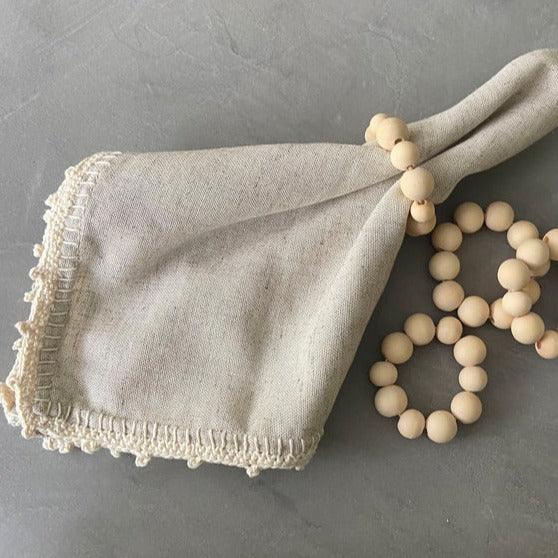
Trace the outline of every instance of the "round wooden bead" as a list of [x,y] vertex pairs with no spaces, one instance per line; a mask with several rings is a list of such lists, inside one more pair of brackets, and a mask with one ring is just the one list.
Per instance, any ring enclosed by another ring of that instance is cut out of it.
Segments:
[[408,399],[405,391],[399,385],[388,385],[390,386],[381,387],[376,393],[374,401],[375,408],[382,416],[389,417],[393,417],[402,414],[406,408],[408,403]]
[[464,367],[478,365],[484,361],[487,352],[485,343],[479,338],[473,335],[469,335],[461,338],[454,346],[453,352],[455,360]]
[[410,213],[412,218],[416,221],[420,223],[431,222],[435,217],[435,208],[431,201],[426,200],[424,201],[415,201],[411,204]]
[[477,204],[473,202],[464,202],[457,207],[454,213],[454,220],[455,222],[462,232],[470,234],[479,231],[484,222],[484,213],[481,207]]
[[434,228],[436,224],[436,217],[429,221],[423,223],[416,221],[409,215],[408,220],[407,218],[406,232],[408,235],[413,237],[422,236],[430,233]]
[[460,320],[466,325],[470,327],[480,327],[488,320],[490,313],[490,309],[488,304],[484,299],[479,296],[473,295],[465,298],[460,305],[457,312]]
[[431,413],[426,420],[426,429],[428,438],[437,443],[446,443],[452,440],[457,433],[457,423],[455,417],[450,412],[443,410],[438,410]]
[[558,261],[558,227],[550,230],[544,235],[543,240],[549,247],[550,259],[554,261]]
[[541,293],[541,289],[539,284],[532,278],[527,285],[521,290],[527,293],[530,297],[532,304],[535,304],[539,300]]
[[540,340],[544,334],[545,330],[545,326],[543,321],[539,315],[533,312],[531,312],[523,316],[515,318],[512,322],[511,329],[512,334],[515,340],[523,344],[533,344]]
[[518,291],[524,288],[529,282],[531,278],[531,273],[527,265],[523,261],[516,259],[507,259],[499,267],[497,274],[498,281],[503,288],[512,291]]
[[558,331],[551,330],[547,330],[541,338],[535,343],[535,347],[537,352],[542,358],[549,359],[553,359],[558,358]]
[[453,345],[460,339],[463,332],[463,326],[460,320],[452,316],[444,316],[438,323],[436,330],[437,339],[442,343],[448,345]]
[[460,385],[465,391],[474,392],[482,391],[487,386],[488,378],[486,371],[481,366],[469,366],[463,368],[460,372],[458,380]]
[[413,344],[410,338],[405,333],[399,332],[395,332],[387,335],[383,340],[381,344],[381,352],[386,360],[394,364],[401,364],[409,360],[413,352]]
[[401,141],[396,143],[392,149],[390,155],[390,159],[393,166],[399,170],[404,171],[411,167],[414,167],[418,164],[420,157],[419,151],[417,147],[413,142],[407,141]]
[[427,314],[421,313],[416,313],[409,316],[404,323],[404,330],[406,334],[411,340],[414,345],[421,346],[429,344],[434,338],[436,329],[432,319]]
[[514,318],[514,317],[510,315],[503,309],[502,298],[499,298],[492,303],[490,307],[490,319],[492,324],[499,329],[509,329]]
[[397,428],[402,436],[408,439],[415,439],[422,435],[425,427],[425,417],[421,412],[415,409],[406,409],[401,415],[398,421]]
[[515,317],[513,318],[522,316],[528,313],[531,309],[532,304],[530,296],[525,291],[509,291],[502,299],[502,308],[507,314]]
[[381,147],[386,150],[391,151],[397,142],[409,139],[409,131],[407,126],[401,119],[394,117],[387,117],[379,122],[376,132],[376,140],[378,144]]
[[377,129],[379,124],[389,116],[383,113],[378,113],[372,117],[368,126],[365,132],[365,140],[368,144],[368,142],[372,142],[376,139],[376,135]]
[[549,260],[550,253],[549,252],[549,246],[544,241],[537,238],[538,239],[527,239],[520,245],[516,251],[516,258],[525,262],[530,269],[535,269],[545,265]]
[[432,194],[434,187],[434,179],[431,173],[426,169],[422,167],[418,167],[405,171],[402,175],[400,181],[400,188],[405,197],[411,200],[420,201],[428,199]]
[[431,240],[434,247],[437,250],[454,252],[460,247],[463,238],[462,233],[458,226],[453,223],[441,223],[436,227],[432,233]]
[[546,263],[539,267],[533,268],[531,270],[532,275],[535,277],[541,277],[547,274],[550,269],[550,258]]
[[429,261],[429,271],[432,277],[438,281],[451,280],[455,278],[459,274],[460,268],[460,260],[453,252],[445,251],[441,251],[434,254]]
[[369,371],[369,376],[370,382],[376,386],[381,387],[394,384],[397,380],[398,374],[396,367],[391,363],[386,361],[378,361],[372,365]]
[[452,414],[461,422],[465,424],[470,424],[476,422],[480,417],[482,413],[482,404],[478,396],[471,392],[467,391],[462,391],[455,395],[452,400],[450,406]]
[[514,210],[508,203],[501,201],[497,201],[490,204],[487,208],[485,214],[485,221],[487,228],[493,231],[501,232],[508,230],[513,223],[514,217]]
[[525,240],[539,237],[539,231],[535,225],[528,221],[522,220],[515,223],[508,229],[507,238],[508,243],[513,249],[517,249]]
[[443,311],[450,312],[457,309],[464,299],[465,294],[463,289],[459,283],[449,280],[451,281],[444,281],[438,284],[433,290],[433,301],[436,307]]

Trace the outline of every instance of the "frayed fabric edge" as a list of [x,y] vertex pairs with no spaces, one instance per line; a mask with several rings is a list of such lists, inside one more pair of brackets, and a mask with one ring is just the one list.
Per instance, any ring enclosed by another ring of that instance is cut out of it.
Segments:
[[[54,323],[48,320],[57,304],[68,304],[56,314],[68,315],[71,299],[73,273],[77,268],[79,238],[68,237],[68,230],[81,234],[81,223],[68,227],[68,218],[81,219],[70,213],[77,209],[84,210],[80,197],[86,198],[100,171],[118,157],[119,152],[106,152],[96,154],[69,168],[59,189],[46,200],[49,207],[44,216],[46,227],[42,243],[34,246],[34,255],[39,258],[38,265],[29,272],[34,284],[23,299],[32,303],[29,319],[16,325],[21,337],[13,344],[17,354],[15,363],[5,383],[0,383],[0,398],[8,423],[21,429],[22,436],[27,439],[39,436],[43,438],[43,448],[68,453],[74,446],[89,454],[106,447],[115,458],[124,453],[136,455],[136,466],[145,466],[152,457],[185,460],[189,468],[196,468],[204,462],[234,466],[244,468],[250,477],[257,476],[263,469],[289,469],[302,470],[314,455],[323,432],[312,435],[307,439],[273,439],[216,430],[190,430],[169,425],[121,419],[86,410],[80,410],[70,407],[53,409],[50,394],[52,376],[56,371],[56,344],[48,343],[46,339],[61,338],[57,335],[47,335],[48,328],[64,327],[65,319]],[[56,298],[57,292],[68,293],[68,297]],[[68,282],[65,288],[60,288],[61,282]],[[69,260],[76,261],[67,268]],[[51,356],[44,358],[45,350]]]

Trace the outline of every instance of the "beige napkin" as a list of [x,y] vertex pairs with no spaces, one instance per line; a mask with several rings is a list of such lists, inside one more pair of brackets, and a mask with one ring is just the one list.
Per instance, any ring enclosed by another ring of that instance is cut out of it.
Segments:
[[[251,476],[266,468],[302,468],[315,452],[326,421],[365,328],[388,277],[404,235],[409,203],[398,190],[398,176],[385,152],[374,146],[323,144],[288,144],[164,153],[100,153],[69,169],[62,185],[48,201],[47,226],[28,299],[33,303],[29,320],[22,323],[16,363],[1,391],[8,420],[21,426],[24,437],[42,436],[44,447],[64,452],[75,446],[89,452],[102,447],[135,454],[141,466],[153,456],[186,459],[192,468],[204,461],[244,467]],[[487,169],[530,145],[558,124],[558,50],[542,50],[518,58],[455,107],[410,126],[410,130],[437,182],[433,201],[441,203],[464,176]]]

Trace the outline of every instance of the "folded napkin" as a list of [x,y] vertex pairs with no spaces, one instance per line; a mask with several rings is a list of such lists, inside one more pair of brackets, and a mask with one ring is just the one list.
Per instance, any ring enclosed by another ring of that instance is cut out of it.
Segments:
[[[185,459],[192,468],[204,461],[244,467],[251,476],[266,468],[302,469],[315,452],[324,426],[367,323],[385,285],[404,236],[409,203],[398,187],[399,176],[385,152],[373,145],[287,144],[164,153],[99,153],[67,170],[64,182],[49,199],[43,243],[37,246],[38,265],[30,272],[35,284],[27,297],[32,304],[30,319],[19,324],[16,364],[0,391],[8,421],[21,427],[24,437],[42,436],[44,447],[65,452],[75,445],[88,453],[104,446],[115,455],[129,451],[142,466],[153,456]],[[522,56],[453,108],[408,126],[436,183],[433,201],[440,204],[464,176],[490,168],[530,145],[558,124],[558,50],[541,50]]]

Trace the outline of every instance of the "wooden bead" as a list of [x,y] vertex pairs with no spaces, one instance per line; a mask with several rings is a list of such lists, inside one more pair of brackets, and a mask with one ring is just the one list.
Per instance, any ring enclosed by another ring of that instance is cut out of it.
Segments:
[[415,221],[410,214],[407,220],[406,232],[409,236],[413,237],[422,236],[428,234],[433,230],[436,225],[436,217],[429,221],[423,223]]
[[443,311],[450,312],[457,309],[464,299],[465,295],[464,291],[460,284],[454,281],[443,281],[436,286],[433,290],[433,301],[436,307]]
[[385,361],[378,361],[372,365],[369,371],[369,376],[370,382],[376,386],[381,387],[394,384],[397,380],[398,374],[396,367],[392,363]]
[[553,261],[558,261],[558,227],[550,230],[544,235],[543,240],[549,247],[550,259]]
[[482,404],[478,396],[471,392],[467,391],[462,391],[455,395],[452,400],[450,406],[452,414],[461,422],[464,424],[471,424],[477,421],[480,417],[482,413]]
[[416,313],[409,316],[404,323],[404,330],[407,335],[415,346],[421,346],[429,344],[434,338],[436,329],[432,319],[427,314],[421,313]]
[[481,229],[484,222],[484,213],[481,207],[477,204],[473,202],[464,202],[457,207],[454,213],[454,220],[455,222],[462,232],[471,234]]
[[441,223],[436,227],[432,233],[431,240],[434,247],[437,250],[454,252],[460,247],[463,238],[462,233],[458,226],[453,223]]
[[492,303],[490,307],[490,320],[493,325],[499,329],[509,329],[514,318],[514,317],[508,314],[503,308],[502,302],[502,298],[499,298]]
[[455,417],[450,412],[443,410],[438,410],[431,413],[426,420],[426,429],[428,438],[437,443],[446,443],[452,440],[457,433],[457,423]]
[[548,244],[538,238],[536,239],[527,239],[520,245],[516,251],[516,258],[525,262],[531,270],[539,268],[547,264],[550,254]]
[[418,201],[422,201],[428,199],[432,194],[434,187],[434,179],[431,173],[426,169],[422,167],[418,167],[413,169],[405,171],[401,177],[400,182],[400,188],[405,197],[411,200]]
[[410,359],[413,353],[413,344],[410,338],[405,333],[399,332],[395,332],[387,335],[383,340],[381,344],[381,352],[386,360],[394,364],[401,364]]
[[499,267],[497,274],[498,281],[503,288],[512,291],[518,291],[524,288],[529,282],[531,278],[531,273],[527,265],[523,261],[516,259],[507,259]]
[[532,278],[527,285],[521,290],[527,293],[530,297],[532,304],[535,304],[539,300],[541,293],[541,289],[539,284]]
[[415,201],[411,204],[410,213],[412,218],[419,223],[423,223],[430,222],[435,219],[435,208],[431,201],[426,200],[424,201]]
[[429,261],[429,271],[432,277],[438,281],[451,280],[455,278],[459,274],[460,268],[460,260],[453,252],[445,251],[441,251],[434,254]]
[[452,316],[444,316],[439,322],[436,329],[436,335],[438,340],[442,343],[448,345],[453,345],[460,339],[463,332],[463,326],[460,320]]
[[415,167],[418,164],[420,157],[419,151],[417,147],[413,142],[407,141],[401,141],[394,145],[390,154],[390,159],[393,166],[402,171]]
[[470,327],[480,327],[488,320],[490,313],[490,309],[488,303],[480,296],[473,295],[465,298],[460,305],[457,312],[460,320],[466,325]]
[[535,277],[541,277],[547,274],[550,269],[550,258],[546,263],[539,267],[533,268],[531,270],[532,275]]
[[523,316],[515,318],[512,322],[511,329],[512,334],[515,340],[523,344],[533,344],[540,340],[543,336],[545,331],[545,326],[543,321],[539,315],[533,312],[531,312]]
[[476,392],[482,391],[487,386],[488,378],[486,371],[481,366],[470,366],[468,367],[464,367],[460,372],[458,380],[460,385],[465,391]]
[[401,119],[394,117],[388,117],[379,122],[376,132],[376,140],[378,144],[381,147],[386,150],[391,151],[398,141],[407,140],[409,137],[409,131],[407,126]]
[[486,346],[481,339],[473,335],[469,335],[461,338],[454,346],[453,352],[455,360],[464,367],[480,365],[486,357]]
[[425,427],[425,417],[421,412],[415,409],[406,409],[401,415],[398,421],[397,428],[402,436],[408,439],[415,439],[421,436]]
[[510,291],[503,296],[502,303],[502,309],[509,315],[515,317],[519,317],[528,313],[531,309],[532,304],[530,296],[525,291]]
[[390,385],[380,388],[376,393],[374,403],[375,407],[379,414],[386,417],[393,417],[402,414],[406,408],[408,403],[407,393],[399,385]]
[[372,142],[376,139],[376,134],[379,123],[388,118],[388,115],[383,113],[378,113],[372,117],[368,126],[365,132],[365,140],[367,143]]
[[522,220],[515,223],[508,229],[507,238],[508,243],[513,249],[517,249],[525,240],[539,237],[539,232],[536,226],[528,221]]
[[490,204],[487,208],[485,214],[485,221],[487,228],[493,231],[501,232],[508,230],[513,223],[514,217],[514,210],[508,203],[501,201],[497,201]]
[[551,330],[547,330],[541,338],[535,343],[535,347],[537,352],[542,358],[549,359],[553,359],[558,358],[558,331]]

